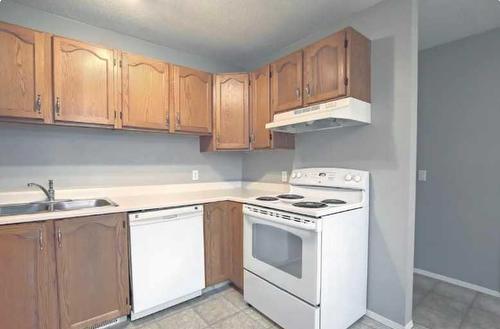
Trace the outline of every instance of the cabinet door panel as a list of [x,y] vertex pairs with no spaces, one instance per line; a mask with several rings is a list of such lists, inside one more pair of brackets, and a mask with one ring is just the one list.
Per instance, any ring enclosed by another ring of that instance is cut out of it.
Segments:
[[298,107],[302,106],[302,51],[298,51],[283,58],[278,60],[271,64],[272,76],[272,107],[273,113],[286,111]]
[[122,56],[122,77],[123,85],[122,89],[123,101],[122,107],[123,115],[123,126],[128,127],[166,130],[169,126],[169,65],[162,62],[134,55],[124,53]]
[[55,269],[53,257],[53,231],[51,223],[35,223],[31,224],[12,225],[0,227],[0,263],[2,267],[0,275],[0,328],[33,329],[50,329],[57,328],[57,315],[56,311],[57,297],[55,293]]
[[215,95],[216,99],[215,110],[216,142],[216,149],[249,149],[249,114],[248,97],[249,81],[248,74],[244,74],[224,74],[216,76],[216,91]]
[[80,42],[54,36],[53,41],[54,83],[54,96],[55,120],[60,121],[107,125],[113,125],[115,112],[115,89],[113,75],[114,61],[113,50],[94,46]]
[[266,66],[252,73],[251,74],[251,106],[252,128],[251,140],[253,149],[265,149],[271,147],[271,132],[265,128],[265,125],[271,121],[270,96],[270,85],[271,81],[270,76],[270,66],[266,64]]
[[346,53],[345,42],[345,32],[343,31],[326,38],[308,47],[304,51],[304,103],[313,103],[343,96],[346,94],[345,76],[346,61],[345,57]]
[[49,110],[50,83],[47,79],[48,74],[50,74],[50,60],[46,60],[51,54],[46,52],[47,36],[43,33],[38,32],[4,23],[0,23],[0,74],[2,78],[0,80],[0,116],[18,118],[43,119],[45,114]]
[[230,221],[231,231],[231,251],[232,255],[231,274],[231,280],[235,286],[243,290],[243,212],[241,203],[233,202],[226,202],[226,207],[227,215]]
[[208,203],[204,207],[204,225],[205,247],[205,267],[206,285],[207,287],[230,279],[232,271],[231,262],[231,228],[226,211],[225,202]]
[[128,256],[126,214],[112,214],[108,215],[62,220],[55,223],[56,234],[57,238],[56,245],[59,303],[61,329],[74,328],[86,328],[98,323],[128,314],[128,295],[129,291],[128,270]]
[[175,131],[192,133],[209,134],[212,130],[212,74],[184,67],[176,66],[173,69],[173,98],[175,117]]

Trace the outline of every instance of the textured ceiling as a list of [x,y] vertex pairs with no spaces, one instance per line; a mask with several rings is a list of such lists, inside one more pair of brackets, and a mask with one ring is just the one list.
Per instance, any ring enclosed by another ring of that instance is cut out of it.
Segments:
[[382,0],[105,0],[14,0],[16,2],[103,28],[109,29],[173,48],[224,61],[245,68],[247,62],[253,62],[260,57],[268,55],[312,33],[336,20],[345,18],[356,12],[372,6]]
[[500,27],[500,1],[496,0],[419,0],[419,4],[420,8],[419,17],[420,49],[424,49],[452,41]]

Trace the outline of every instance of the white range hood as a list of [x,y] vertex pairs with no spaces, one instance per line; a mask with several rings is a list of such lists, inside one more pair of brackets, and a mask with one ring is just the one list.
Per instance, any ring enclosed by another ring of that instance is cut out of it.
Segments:
[[312,131],[316,131],[343,127],[363,125],[371,123],[371,105],[363,101],[351,97],[324,103],[318,104],[303,108],[289,111],[283,113],[275,114],[272,122],[265,125],[267,129],[288,133],[300,133]]

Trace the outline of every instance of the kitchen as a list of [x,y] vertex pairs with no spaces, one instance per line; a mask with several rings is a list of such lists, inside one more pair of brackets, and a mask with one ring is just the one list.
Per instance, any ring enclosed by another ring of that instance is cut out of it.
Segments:
[[[220,43],[212,37],[229,26],[217,24],[203,43],[201,21],[195,23],[199,36],[183,41],[174,29],[190,30],[176,26],[167,37],[159,31],[140,34],[137,27],[161,24],[158,5],[126,0],[121,7],[87,3],[81,7],[60,1],[1,1],[0,6],[0,34],[3,80],[0,102],[1,189],[0,194],[0,245],[2,264],[8,264],[2,278],[5,300],[17,300],[0,313],[2,327],[33,328],[100,328],[117,326],[152,328],[281,328],[411,327],[416,183],[418,38],[416,1],[369,1],[351,8],[340,2],[318,4],[315,14],[328,7],[328,26],[318,24],[313,33],[299,34],[296,27],[274,47],[261,47],[260,54],[252,56],[252,40],[242,40],[240,26],[234,26],[231,42]],[[208,17],[219,7],[186,2],[184,7],[174,1],[170,10],[198,12]],[[251,23],[237,3],[225,2],[239,17],[241,26]],[[273,8],[252,8],[253,19]],[[345,218],[358,225],[330,226]],[[290,9],[288,20],[306,9],[297,7]],[[129,26],[119,27],[125,16],[132,20]],[[338,270],[329,260],[336,259],[345,271]],[[25,187],[31,181],[44,187]],[[342,249],[330,241],[343,241]],[[54,202],[38,202],[53,197]]]

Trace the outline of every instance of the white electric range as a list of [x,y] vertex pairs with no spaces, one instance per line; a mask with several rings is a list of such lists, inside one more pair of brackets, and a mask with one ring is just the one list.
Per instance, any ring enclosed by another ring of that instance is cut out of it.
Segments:
[[247,201],[244,207],[244,299],[250,304],[286,329],[346,329],[366,313],[368,241],[369,173],[357,170],[334,168],[308,168],[294,170],[289,181],[289,192],[281,195],[265,195]]

